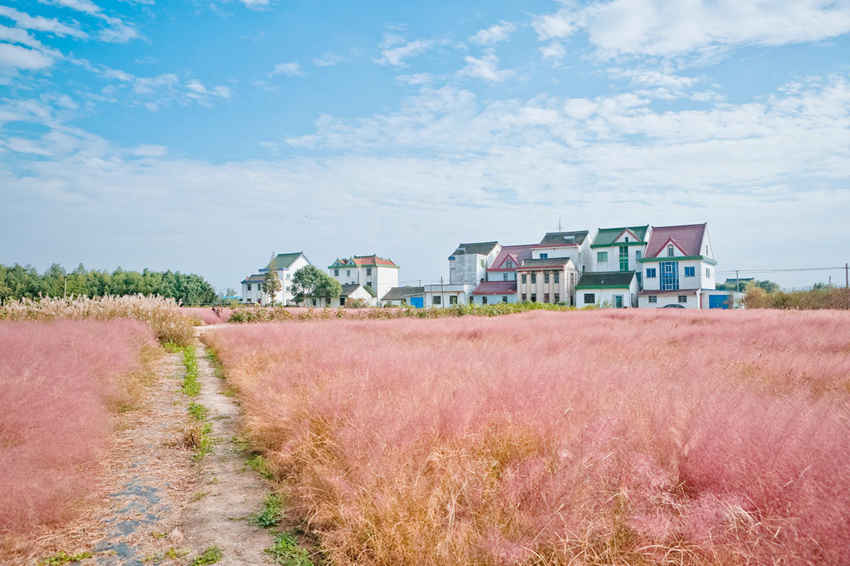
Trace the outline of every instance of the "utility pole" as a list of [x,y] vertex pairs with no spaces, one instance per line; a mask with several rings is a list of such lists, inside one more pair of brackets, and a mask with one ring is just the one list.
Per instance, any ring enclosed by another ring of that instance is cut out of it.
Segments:
[[846,263],[845,264],[845,288],[850,288],[850,264]]
[[445,301],[444,292],[444,286],[443,288],[444,279],[442,275],[441,278],[441,283],[440,281],[441,287],[441,308],[445,308],[444,299]]
[[736,292],[740,292],[739,281],[739,272],[740,271],[736,270]]

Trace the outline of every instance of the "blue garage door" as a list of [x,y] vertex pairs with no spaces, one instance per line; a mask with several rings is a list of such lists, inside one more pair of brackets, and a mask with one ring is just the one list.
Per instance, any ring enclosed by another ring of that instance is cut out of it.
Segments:
[[709,295],[709,308],[712,309],[720,308],[721,309],[729,309],[729,295]]
[[418,308],[423,308],[424,306],[424,297],[410,297],[410,303],[413,307]]

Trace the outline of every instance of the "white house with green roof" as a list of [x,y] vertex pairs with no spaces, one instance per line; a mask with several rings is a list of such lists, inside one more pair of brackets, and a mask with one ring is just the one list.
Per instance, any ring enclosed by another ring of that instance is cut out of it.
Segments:
[[294,304],[294,296],[292,292],[292,278],[293,274],[310,263],[302,251],[277,254],[273,253],[267,266],[259,269],[258,273],[250,275],[242,281],[242,302],[248,304],[268,304],[272,302],[272,297],[266,292],[264,283],[266,275],[270,270],[277,273],[281,288],[274,298],[274,303],[286,306]]
[[[610,228],[599,228],[590,246],[591,252],[591,271],[599,272],[622,271],[620,272],[634,271],[639,273],[641,269],[640,262],[645,255],[648,239],[651,233],[651,228],[647,225]],[[638,283],[641,284],[641,277],[638,275]]]
[[635,271],[607,271],[605,272],[586,272],[582,274],[575,291],[576,297],[576,306],[580,308],[591,306],[617,308],[633,308],[638,306],[638,286]]

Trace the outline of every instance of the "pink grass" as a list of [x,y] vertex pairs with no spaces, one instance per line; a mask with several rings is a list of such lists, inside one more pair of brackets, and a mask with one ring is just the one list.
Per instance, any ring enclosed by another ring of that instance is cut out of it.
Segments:
[[423,564],[604,563],[850,564],[850,315],[836,312],[796,313],[770,311],[709,313],[599,312],[535,313],[498,318],[284,323],[222,329],[207,336],[244,401],[250,437],[267,455],[295,509],[319,535],[324,551],[338,564]]
[[0,322],[0,472],[0,534],[33,532],[42,525],[56,524],[67,520],[79,512],[80,504],[95,489],[100,461],[107,451],[112,427],[111,414],[132,399],[126,374],[139,369],[141,345],[154,342],[152,332],[143,322],[125,320],[108,321]]
[[214,312],[212,307],[184,307],[180,310],[190,317],[199,320],[207,325],[221,324],[227,322],[234,309],[226,307],[221,307],[218,314]]

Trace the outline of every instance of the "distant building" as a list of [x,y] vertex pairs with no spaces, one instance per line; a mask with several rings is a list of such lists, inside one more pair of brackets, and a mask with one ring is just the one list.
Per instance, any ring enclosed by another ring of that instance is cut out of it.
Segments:
[[599,272],[618,271],[622,272],[631,271],[636,272],[639,286],[642,282],[641,272],[642,268],[640,262],[646,252],[647,240],[651,231],[649,225],[599,229],[590,245],[592,264],[590,271]]
[[418,308],[423,308],[425,291],[424,287],[408,286],[392,287],[381,299],[381,306],[412,306]]
[[576,300],[575,305],[580,308],[590,306],[618,308],[633,308],[638,306],[638,286],[635,271],[610,271],[606,272],[584,272],[576,287]]
[[643,273],[643,289],[639,295],[639,306],[646,308],[659,308],[675,305],[691,309],[712,308],[708,295],[720,295],[715,292],[716,263],[706,223],[699,224],[657,227],[652,227],[645,255],[640,261]]
[[398,286],[399,276],[399,267],[392,260],[373,255],[353,256],[349,258],[338,258],[328,268],[328,273],[343,285],[358,284],[364,286],[372,297],[368,303],[373,306],[378,302],[377,298],[382,297],[392,288]]
[[467,284],[476,285],[485,278],[486,269],[501,251],[501,245],[496,241],[459,244],[455,250],[449,257],[449,284]]
[[282,305],[290,305],[294,303],[294,298],[291,281],[293,274],[311,263],[302,252],[290,252],[292,253],[273,254],[267,266],[259,269],[257,274],[247,276],[242,282],[242,302],[248,304],[268,304],[272,302],[272,297],[266,292],[264,283],[266,274],[270,271],[276,272],[282,288],[275,294],[274,303]]
[[578,271],[574,262],[570,257],[554,257],[550,258],[534,258],[524,259],[517,269],[517,294],[520,302],[539,302],[544,303],[573,305],[574,293],[577,282]]

